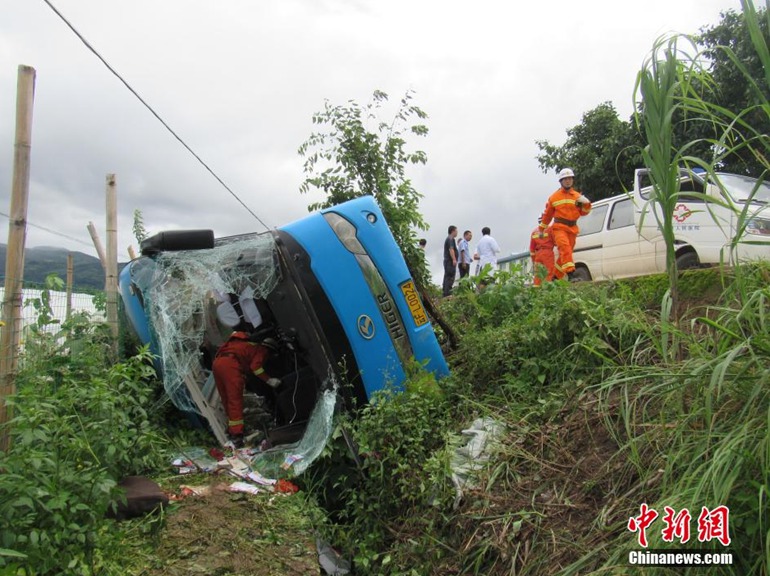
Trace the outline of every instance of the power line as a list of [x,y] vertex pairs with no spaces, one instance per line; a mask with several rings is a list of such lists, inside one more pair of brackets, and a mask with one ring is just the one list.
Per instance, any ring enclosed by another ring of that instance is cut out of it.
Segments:
[[72,31],[81,41],[108,69],[150,112],[193,156],[246,210],[267,230],[271,229],[244,203],[244,202],[202,159],[163,119],[94,48],[84,37],[53,5],[49,0],[43,0],[54,12]]
[[[34,224],[28,221],[25,223],[29,226],[43,230],[50,233],[73,241],[87,246],[93,248],[93,244],[88,243],[75,237],[64,234],[43,226]],[[0,211],[0,216],[6,217],[10,220],[11,216]]]

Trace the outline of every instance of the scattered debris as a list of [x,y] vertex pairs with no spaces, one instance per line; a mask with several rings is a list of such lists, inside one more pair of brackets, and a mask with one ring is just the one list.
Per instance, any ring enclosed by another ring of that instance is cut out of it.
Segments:
[[326,541],[316,538],[316,547],[318,552],[319,562],[325,574],[329,576],[342,576],[350,573],[350,563],[346,560]]
[[218,459],[212,456],[209,452],[202,448],[198,447],[189,447],[182,450],[180,454],[173,458],[172,465],[178,468],[178,474],[188,474],[198,472],[211,472],[217,469],[218,465]]
[[257,494],[261,492],[260,488],[250,483],[241,481],[237,481],[230,485],[229,490],[233,492],[242,492],[252,494]]
[[454,506],[455,510],[462,500],[464,488],[474,488],[476,481],[476,473],[486,465],[490,458],[490,454],[494,448],[494,444],[505,431],[505,425],[491,418],[486,417],[474,420],[471,428],[463,430],[462,434],[470,437],[466,444],[456,449],[452,459],[451,466],[452,472],[451,476],[456,492]]
[[298,454],[290,454],[286,456],[283,464],[281,466],[282,469],[287,470],[296,462],[304,458],[303,456]]
[[[293,494],[299,491],[298,486],[285,479],[268,478],[254,468],[255,457],[262,452],[259,448],[227,449],[227,453],[215,448],[208,451],[200,447],[191,447],[183,449],[181,454],[174,457],[172,464],[180,474],[188,474],[198,472],[219,474],[225,473],[235,477],[237,481],[229,485],[225,484],[214,488],[218,489],[255,494],[262,492],[286,494]],[[180,485],[180,493],[169,495],[168,499],[180,500],[190,496],[206,496],[212,493],[212,486],[198,486]],[[297,462],[303,459],[302,454],[288,454],[280,468],[287,471]]]
[[206,496],[210,494],[213,488],[209,485],[199,486],[195,486],[181,485],[179,486],[181,496],[185,497],[188,496]]
[[287,494],[292,494],[298,492],[299,490],[298,486],[287,480],[283,479],[279,479],[276,483],[274,488],[275,492]]

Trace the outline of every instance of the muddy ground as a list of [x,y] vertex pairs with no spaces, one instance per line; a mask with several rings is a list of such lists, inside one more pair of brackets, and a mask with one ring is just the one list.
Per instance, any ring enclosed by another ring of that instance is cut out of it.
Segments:
[[164,514],[155,538],[149,567],[139,573],[150,575],[184,576],[198,574],[228,576],[262,576],[319,574],[320,570],[312,526],[304,511],[301,494],[275,494],[261,493],[256,495],[228,492],[221,488],[233,479],[197,476],[184,479],[188,484],[209,485],[212,492],[203,496],[188,495],[179,501],[172,502]]

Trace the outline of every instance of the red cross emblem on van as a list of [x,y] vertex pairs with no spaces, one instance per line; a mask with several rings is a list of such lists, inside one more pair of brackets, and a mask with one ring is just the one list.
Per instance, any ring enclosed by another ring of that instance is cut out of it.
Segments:
[[684,222],[692,213],[690,209],[684,204],[678,204],[675,208],[673,214],[674,219],[678,222]]

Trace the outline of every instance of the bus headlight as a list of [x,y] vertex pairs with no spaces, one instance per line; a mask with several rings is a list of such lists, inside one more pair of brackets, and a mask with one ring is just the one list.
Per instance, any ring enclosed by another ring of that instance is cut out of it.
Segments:
[[343,217],[333,212],[328,212],[322,216],[331,227],[335,234],[347,249],[353,254],[366,255],[366,251],[357,238],[357,231],[354,225]]

